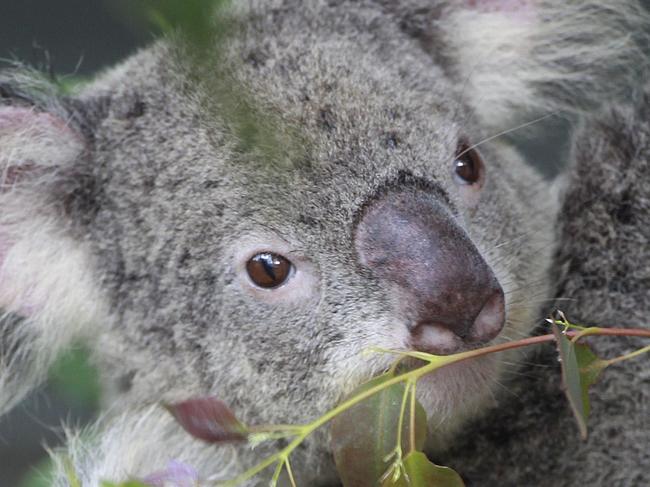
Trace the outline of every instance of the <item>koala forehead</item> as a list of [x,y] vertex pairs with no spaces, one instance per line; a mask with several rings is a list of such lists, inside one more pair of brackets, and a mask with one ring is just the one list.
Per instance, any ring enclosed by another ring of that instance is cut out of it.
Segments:
[[[96,134],[100,164],[96,167],[115,205],[138,206],[158,225],[161,221],[157,212],[204,214],[205,225],[214,225],[214,231],[224,237],[235,236],[239,226],[249,227],[257,218],[262,225],[286,223],[287,233],[301,225],[328,224],[334,229],[341,229],[341,222],[352,224],[356,210],[384,185],[391,184],[404,174],[445,187],[451,185],[450,169],[460,132],[458,120],[465,115],[452,85],[429,59],[399,43],[388,64],[381,45],[369,51],[357,40],[322,35],[307,27],[303,39],[288,48],[256,32],[228,47],[228,58],[236,68],[225,73],[215,72],[215,76],[223,76],[256,107],[282,150],[270,155],[261,146],[242,152],[240,136],[232,127],[233,122],[211,85],[191,83],[187,66],[179,61],[173,45],[161,44],[135,58],[97,90],[110,92],[110,114]],[[384,68],[377,70],[378,63],[386,63]],[[150,203],[142,204],[143,195]]]

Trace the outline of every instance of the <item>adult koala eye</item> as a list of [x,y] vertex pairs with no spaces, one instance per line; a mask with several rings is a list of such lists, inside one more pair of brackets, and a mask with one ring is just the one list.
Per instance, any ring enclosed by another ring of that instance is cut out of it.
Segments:
[[453,168],[454,174],[454,178],[457,184],[464,185],[472,185],[481,183],[485,170],[485,165],[482,157],[479,151],[471,146],[466,141],[462,141],[459,145],[457,150]]
[[278,254],[270,252],[261,252],[249,259],[246,265],[246,269],[249,277],[254,284],[261,288],[268,289],[273,289],[278,287],[285,283],[289,278],[293,269],[293,264],[286,258]]

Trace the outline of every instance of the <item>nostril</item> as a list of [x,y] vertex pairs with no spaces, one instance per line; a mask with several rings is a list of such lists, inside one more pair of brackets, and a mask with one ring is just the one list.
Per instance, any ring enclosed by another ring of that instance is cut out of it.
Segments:
[[486,342],[495,338],[503,328],[505,321],[505,301],[503,291],[498,288],[486,302],[474,322],[467,340],[475,342]]

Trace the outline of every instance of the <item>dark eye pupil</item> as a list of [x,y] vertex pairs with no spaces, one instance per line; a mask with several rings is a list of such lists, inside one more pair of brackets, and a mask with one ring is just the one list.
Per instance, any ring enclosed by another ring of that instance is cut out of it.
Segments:
[[464,181],[471,183],[475,182],[478,178],[476,169],[473,162],[464,156],[462,158],[455,161],[455,171],[458,176]]
[[472,148],[468,144],[464,143],[459,146],[459,147],[454,165],[454,172],[463,183],[468,184],[473,184],[477,182],[481,175],[481,157],[477,150]]
[[257,286],[268,289],[277,287],[284,283],[289,276],[291,268],[291,263],[285,258],[277,254],[269,252],[264,252],[253,256],[247,263],[247,271],[251,279]]

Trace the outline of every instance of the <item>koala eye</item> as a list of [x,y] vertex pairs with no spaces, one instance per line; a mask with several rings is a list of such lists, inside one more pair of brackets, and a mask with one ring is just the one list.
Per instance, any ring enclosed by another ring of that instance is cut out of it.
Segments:
[[483,175],[485,168],[483,159],[478,150],[472,147],[465,141],[459,144],[454,162],[453,170],[455,179],[458,184],[467,185],[472,185],[480,181]]
[[285,283],[290,276],[293,266],[291,262],[281,255],[270,252],[263,252],[255,255],[247,262],[246,267],[247,273],[254,284],[265,289],[271,289],[276,288]]

